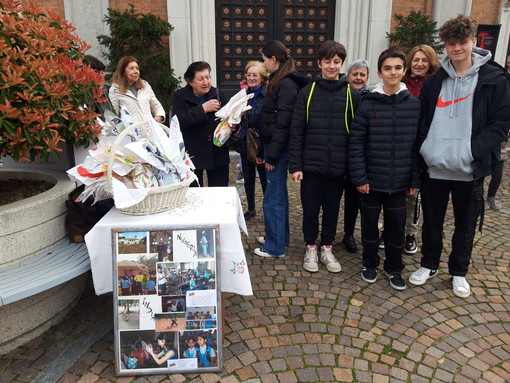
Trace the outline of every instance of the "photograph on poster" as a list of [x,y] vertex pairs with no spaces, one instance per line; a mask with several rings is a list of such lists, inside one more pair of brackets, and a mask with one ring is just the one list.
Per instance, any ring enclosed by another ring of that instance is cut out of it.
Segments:
[[168,296],[162,297],[162,308],[163,312],[182,312],[186,311],[186,300],[184,295],[182,296]]
[[218,339],[216,330],[208,330],[206,331],[185,331],[180,333],[180,347],[181,353],[179,357],[189,359],[195,359],[197,362],[197,367],[213,367],[217,366],[217,349]]
[[118,317],[122,320],[119,320],[119,329],[123,330],[132,329],[140,329],[140,302],[138,298],[134,298],[132,299],[119,299],[118,304]]
[[150,253],[158,253],[158,262],[173,262],[172,247],[172,231],[150,231]]
[[153,330],[141,330],[139,331],[120,331],[120,348],[121,370],[145,369],[166,367],[169,361],[173,360],[178,358],[178,338],[175,333],[159,333]]
[[118,256],[117,261],[118,287],[120,296],[147,295],[155,293],[155,284],[156,278],[155,271],[157,259],[157,254],[147,254],[127,255],[123,254]]
[[186,307],[186,330],[203,329],[210,329],[216,327],[216,306],[212,306],[208,307]]
[[121,375],[141,375],[209,371],[220,371],[222,354],[218,347],[218,340],[221,335],[221,322],[218,317],[221,305],[216,257],[218,232],[216,227],[178,228],[157,228],[148,230],[144,227],[122,231],[113,229],[114,271],[114,280],[117,287],[114,291],[116,374]]
[[190,276],[195,268],[195,264],[190,262],[164,262],[160,263],[158,262],[156,266],[157,270],[157,287],[158,295],[183,295],[190,287]]
[[119,234],[117,244],[118,247],[117,252],[119,254],[140,254],[148,252],[148,232],[124,232]]
[[189,261],[194,261],[204,259],[215,259],[215,229],[207,229],[205,228],[201,230],[173,230],[173,247],[174,261],[184,262]]
[[155,314],[155,328],[156,332],[181,331],[186,329],[186,324],[185,313],[183,312],[181,313],[163,313]]

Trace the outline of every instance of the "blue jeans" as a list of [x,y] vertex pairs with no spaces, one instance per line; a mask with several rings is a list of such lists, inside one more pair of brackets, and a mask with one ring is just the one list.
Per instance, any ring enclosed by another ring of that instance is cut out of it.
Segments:
[[[266,191],[264,195],[263,204],[265,231],[265,243],[262,250],[271,255],[284,255],[286,250],[285,247],[290,241],[289,216],[289,206],[287,185],[288,163],[288,151],[285,149],[276,163],[273,171],[266,171],[267,181]],[[267,144],[264,149],[267,154]]]

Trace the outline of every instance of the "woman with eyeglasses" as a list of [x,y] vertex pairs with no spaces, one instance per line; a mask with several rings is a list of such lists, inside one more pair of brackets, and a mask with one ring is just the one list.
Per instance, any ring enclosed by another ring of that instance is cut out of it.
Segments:
[[245,79],[243,82],[247,87],[247,93],[253,93],[253,98],[249,100],[249,104],[252,108],[245,113],[240,124],[240,129],[238,134],[240,145],[237,150],[240,154],[243,176],[244,174],[244,185],[248,208],[244,215],[246,221],[256,216],[255,205],[255,188],[256,170],[258,173],[262,191],[265,192],[267,182],[266,178],[265,165],[263,164],[258,165],[250,161],[247,154],[247,138],[248,130],[252,128],[260,137],[261,123],[260,114],[262,106],[267,90],[268,74],[260,61],[249,61],[245,67]]

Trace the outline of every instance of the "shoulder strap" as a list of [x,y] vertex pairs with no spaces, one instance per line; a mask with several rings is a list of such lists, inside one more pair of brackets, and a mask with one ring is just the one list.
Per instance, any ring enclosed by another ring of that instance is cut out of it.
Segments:
[[216,90],[216,92],[217,100],[221,102],[221,100],[219,88],[215,88]]
[[310,92],[307,100],[306,109],[306,121],[308,124],[309,114],[309,107],[316,83],[314,80],[312,83]]
[[354,113],[352,95],[350,84],[347,84],[346,101],[346,106],[344,114],[346,129],[348,133],[349,134],[350,134],[348,118],[348,111],[350,107],[351,115],[351,122],[354,117]]

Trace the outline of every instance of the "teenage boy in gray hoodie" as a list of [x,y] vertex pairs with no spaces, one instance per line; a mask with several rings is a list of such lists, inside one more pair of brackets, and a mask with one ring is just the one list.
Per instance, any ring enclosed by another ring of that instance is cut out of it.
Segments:
[[470,286],[465,277],[470,262],[477,220],[483,207],[483,178],[490,174],[491,151],[506,137],[510,123],[510,94],[503,70],[491,61],[491,52],[475,47],[476,41],[477,21],[466,15],[460,15],[445,22],[438,33],[445,45],[447,56],[441,63],[441,68],[427,79],[420,93],[421,111],[417,144],[422,158],[422,173],[423,179],[421,192],[423,209],[422,248],[421,267],[411,275],[409,282],[415,285],[421,285],[437,274],[443,245],[442,239],[445,214],[451,193],[455,224],[451,253],[449,257],[448,267],[454,294],[464,299],[470,295]]

